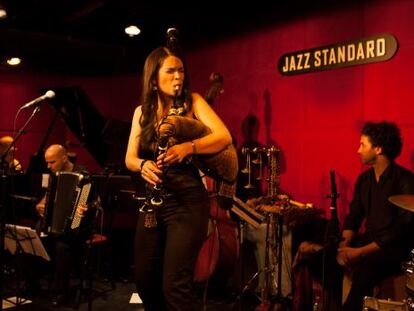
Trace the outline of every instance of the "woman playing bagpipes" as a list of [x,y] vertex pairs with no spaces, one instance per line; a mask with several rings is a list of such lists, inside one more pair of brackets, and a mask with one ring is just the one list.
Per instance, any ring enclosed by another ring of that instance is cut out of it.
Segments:
[[[195,261],[207,232],[208,224],[209,200],[198,170],[190,159],[197,154],[214,154],[224,149],[232,143],[230,133],[222,121],[199,94],[190,92],[186,65],[178,52],[166,47],[159,47],[150,53],[144,64],[142,90],[142,105],[136,108],[133,118],[126,156],[126,165],[129,170],[140,173],[149,186],[148,198],[138,220],[135,242],[135,282],[146,311],[177,310],[193,310],[192,299],[192,284]],[[200,122],[208,129],[208,134],[202,137],[190,140],[176,139],[174,145],[164,141],[160,128],[168,115],[176,112],[176,108],[186,118]]]

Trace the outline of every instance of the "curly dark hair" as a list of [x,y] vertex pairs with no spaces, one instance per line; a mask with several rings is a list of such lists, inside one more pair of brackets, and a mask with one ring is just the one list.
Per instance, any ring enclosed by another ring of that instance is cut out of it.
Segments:
[[384,121],[380,122],[369,122],[364,125],[362,129],[361,134],[368,137],[373,147],[381,147],[384,155],[390,160],[393,161],[400,155],[402,148],[402,139],[401,135],[400,130],[396,124],[391,122]]

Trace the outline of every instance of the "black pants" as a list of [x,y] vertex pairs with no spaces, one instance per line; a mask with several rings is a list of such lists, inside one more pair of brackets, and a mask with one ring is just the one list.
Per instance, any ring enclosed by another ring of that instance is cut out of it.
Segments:
[[53,238],[54,264],[53,287],[52,289],[54,294],[57,295],[67,294],[69,287],[70,276],[72,271],[81,269],[81,262],[84,257],[85,241],[90,233],[79,234],[78,232],[69,234],[66,236]]
[[207,232],[209,204],[207,193],[201,184],[200,186],[176,193],[171,197],[166,198],[164,203],[159,209],[157,215],[158,226],[154,228],[144,228],[144,215],[140,214],[137,227],[135,241],[135,280],[138,293],[143,301],[145,311],[180,310],[178,311],[193,310],[192,299],[192,284],[195,261]]
[[[362,310],[364,297],[372,295],[373,288],[386,278],[401,271],[401,263],[405,258],[407,252],[399,248],[383,248],[378,251],[362,259],[354,268],[352,274],[352,286],[346,301],[342,307],[342,311],[349,311]],[[357,242],[352,244],[358,247],[368,243],[362,243],[365,237],[361,237]]]

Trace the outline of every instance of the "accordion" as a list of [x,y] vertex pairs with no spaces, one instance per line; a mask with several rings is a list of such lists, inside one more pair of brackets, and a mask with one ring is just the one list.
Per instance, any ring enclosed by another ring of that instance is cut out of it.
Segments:
[[81,173],[69,172],[56,172],[56,183],[52,193],[53,197],[49,198],[53,203],[53,207],[51,215],[48,215],[50,223],[49,232],[56,235],[61,235],[79,227],[83,218],[76,212],[77,208],[80,204],[85,204],[87,201],[91,187],[91,183],[87,177]]

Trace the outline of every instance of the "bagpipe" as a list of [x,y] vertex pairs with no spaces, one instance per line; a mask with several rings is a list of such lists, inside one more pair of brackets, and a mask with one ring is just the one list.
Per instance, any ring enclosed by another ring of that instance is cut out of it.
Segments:
[[[232,199],[236,191],[236,184],[238,169],[238,164],[237,151],[232,143],[220,151],[214,154],[194,154],[187,160],[194,164],[201,172],[215,180],[218,196],[230,199]],[[177,107],[175,95],[174,104],[167,116],[162,119],[157,128],[157,155],[167,152],[168,148],[178,144],[191,141],[195,139],[203,137],[211,133],[210,129],[200,121],[184,115],[186,110],[181,107]],[[160,206],[163,202],[164,190],[161,185],[155,185],[149,192],[149,198],[144,206],[143,211],[152,212],[154,207]],[[165,176],[168,170],[168,165],[163,165],[163,171],[162,176]]]
[[[236,149],[232,143],[216,154],[192,155],[191,160],[196,167],[208,176],[219,182],[218,195],[232,198],[235,193],[235,185],[237,177],[238,167],[238,161]],[[211,133],[210,129],[200,121],[189,117],[171,113],[162,120],[158,128],[159,142],[167,141],[167,148],[177,144],[186,142],[203,137]]]

